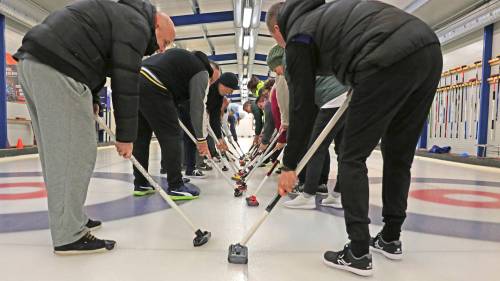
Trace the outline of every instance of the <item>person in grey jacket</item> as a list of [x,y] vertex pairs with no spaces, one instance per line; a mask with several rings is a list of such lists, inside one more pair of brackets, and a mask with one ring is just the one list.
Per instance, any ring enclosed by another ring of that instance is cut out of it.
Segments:
[[139,95],[139,71],[143,56],[152,54],[158,50],[162,51],[175,39],[175,29],[170,17],[157,11],[148,1],[132,0],[108,1],[85,0],[72,3],[52,13],[40,24],[32,28],[25,36],[21,47],[15,55],[19,62],[18,66],[20,82],[25,94],[38,147],[44,180],[47,191],[50,227],[55,253],[63,255],[99,252],[113,249],[116,241],[97,239],[89,231],[101,226],[101,222],[89,219],[84,209],[88,187],[94,169],[97,152],[94,115],[100,108],[94,103],[107,78],[111,78],[113,106],[116,124],[116,148],[120,156],[130,158],[137,130]]

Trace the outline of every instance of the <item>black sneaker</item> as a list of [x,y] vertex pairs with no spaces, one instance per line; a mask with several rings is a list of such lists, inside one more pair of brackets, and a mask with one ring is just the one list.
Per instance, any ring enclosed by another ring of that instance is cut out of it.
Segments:
[[381,233],[379,233],[376,237],[372,238],[370,242],[370,246],[372,251],[380,253],[383,255],[387,258],[393,260],[398,260],[402,259],[403,254],[402,251],[402,242],[399,240],[388,242],[385,241],[382,237]]
[[99,253],[108,251],[112,250],[115,246],[116,242],[111,240],[103,240],[99,239],[94,236],[89,232],[87,234],[75,242],[62,246],[54,247],[54,253],[58,255],[73,255],[84,254]]
[[183,183],[189,183],[191,180],[188,178],[183,177],[183,179],[182,177]]
[[167,173],[166,169],[162,168],[160,170],[160,174],[167,174]]
[[213,170],[213,167],[212,167],[206,163],[203,163],[199,165],[199,169],[206,171],[210,171]]
[[338,252],[327,251],[324,255],[324,263],[329,266],[335,268],[348,271],[358,275],[365,276],[371,276],[373,272],[372,265],[372,257],[370,253],[358,258],[353,255],[350,248],[350,244],[346,244],[343,250]]
[[96,221],[89,219],[87,223],[86,222],[86,226],[88,229],[93,231],[98,229],[101,228],[102,224],[102,222],[100,221]]

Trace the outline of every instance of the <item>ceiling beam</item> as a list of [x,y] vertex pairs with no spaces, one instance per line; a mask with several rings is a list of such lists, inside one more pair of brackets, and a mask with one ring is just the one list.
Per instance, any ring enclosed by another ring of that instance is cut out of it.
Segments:
[[429,2],[429,0],[415,0],[406,6],[404,10],[408,13],[413,13],[421,7]]
[[[208,56],[209,59],[215,61],[224,61],[237,60],[237,58],[236,53],[228,53],[226,54],[220,54]],[[255,60],[258,61],[264,61],[264,63],[267,59],[267,55],[261,54],[255,54]]]
[[[225,63],[221,63],[218,65],[236,65],[239,63],[235,62],[229,62]],[[265,66],[267,66],[267,63],[261,62],[255,62],[254,65]]]
[[[215,55],[216,53],[215,48],[212,42],[209,38],[208,35],[208,31],[204,23],[203,25],[202,23],[201,28],[203,36],[203,37],[207,43],[208,46],[212,55]],[[190,0],[192,8],[192,10],[195,15],[199,15],[201,12],[198,0]]]
[[[202,13],[190,15],[185,15],[173,16],[171,17],[176,27],[177,26],[195,25],[212,23],[234,21],[234,15],[233,11],[223,11],[221,12]],[[261,21],[265,21],[266,12],[261,12]]]
[[464,16],[456,20],[444,27],[436,31],[436,33],[440,41],[443,46],[461,38],[467,35],[483,28],[500,20],[500,2],[496,1],[493,1],[478,8]]
[[176,26],[196,25],[203,24],[214,23],[218,22],[233,21],[234,17],[232,11],[226,11],[222,12],[203,13],[192,15],[187,15],[171,16],[172,20]]
[[[193,36],[176,38],[175,41],[180,41],[195,40],[204,39],[204,36],[202,35],[198,35],[200,36]],[[233,32],[231,33],[226,33],[207,35],[208,38],[229,37],[233,37],[237,35]],[[260,37],[267,38],[272,38],[272,35],[262,34],[257,35]]]
[[[204,39],[204,36],[202,35],[198,36],[196,36],[186,37],[176,38],[175,41],[180,41],[195,40]],[[235,35],[234,31],[233,33],[225,33],[219,34],[207,35],[208,38],[228,37],[236,36]]]

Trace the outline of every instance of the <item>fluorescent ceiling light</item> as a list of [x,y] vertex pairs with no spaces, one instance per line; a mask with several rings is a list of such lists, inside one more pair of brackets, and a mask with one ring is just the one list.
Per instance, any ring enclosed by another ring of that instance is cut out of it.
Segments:
[[250,46],[250,36],[244,36],[243,41],[243,49],[247,51],[249,50]]
[[243,29],[242,30],[241,28],[237,30],[238,42],[238,43],[240,50],[243,46],[243,38],[244,34]]
[[248,64],[249,60],[249,56],[247,55],[246,54],[243,58],[243,62],[246,66]]
[[254,0],[254,6],[253,4],[254,10],[252,16],[252,28],[257,28],[260,26],[261,14],[262,0]]
[[245,8],[243,14],[243,22],[242,24],[244,28],[249,28],[251,24],[252,18],[252,8]]
[[242,1],[240,0],[235,0],[237,1],[233,1],[234,6],[234,17],[235,21],[234,22],[236,27],[241,27],[242,21],[242,12],[241,14],[242,8]]

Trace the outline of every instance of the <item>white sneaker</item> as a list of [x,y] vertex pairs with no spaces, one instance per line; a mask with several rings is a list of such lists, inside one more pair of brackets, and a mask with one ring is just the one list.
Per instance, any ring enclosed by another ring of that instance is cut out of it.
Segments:
[[332,207],[338,209],[342,209],[341,197],[340,193],[334,192],[332,193],[334,194],[329,194],[327,198],[323,199],[320,203],[321,207],[322,206]]
[[312,196],[308,198],[305,197],[303,193],[300,193],[295,199],[285,202],[284,205],[285,207],[293,209],[315,209],[316,207],[315,196]]

